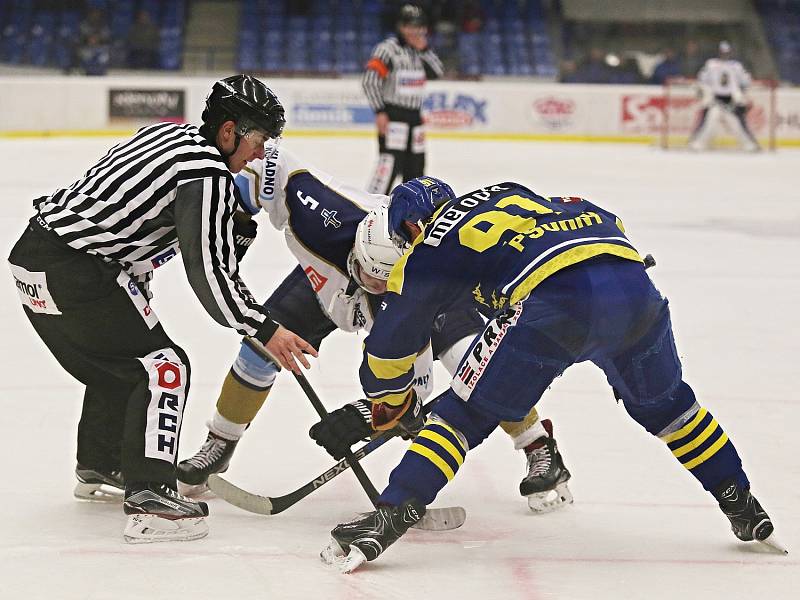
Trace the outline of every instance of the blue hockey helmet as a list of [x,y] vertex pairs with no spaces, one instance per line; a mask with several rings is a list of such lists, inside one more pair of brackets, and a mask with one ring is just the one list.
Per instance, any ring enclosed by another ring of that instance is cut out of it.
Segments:
[[417,223],[430,217],[441,205],[457,197],[452,188],[442,180],[433,177],[423,176],[403,183],[394,188],[391,193],[389,208],[389,228],[392,234],[400,237],[407,242],[411,242],[409,234],[403,225],[404,221],[409,221]]

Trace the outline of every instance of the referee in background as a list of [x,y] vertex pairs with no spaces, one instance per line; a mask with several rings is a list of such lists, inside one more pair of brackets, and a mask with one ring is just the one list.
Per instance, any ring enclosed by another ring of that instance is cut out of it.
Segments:
[[361,82],[369,103],[375,114],[375,120],[378,133],[379,155],[377,166],[367,187],[369,192],[388,195],[397,176],[403,181],[422,176],[425,165],[425,134],[421,113],[426,81],[443,76],[443,66],[439,58],[428,46],[426,17],[419,7],[408,4],[401,8],[397,22],[397,36],[393,35],[375,46]]
[[234,222],[238,201],[233,177],[250,159],[263,158],[265,140],[281,136],[285,111],[272,91],[254,77],[239,75],[218,81],[207,98],[201,128],[188,124],[160,123],[142,128],[132,138],[113,147],[77,181],[33,202],[36,212],[8,258],[25,313],[39,336],[64,369],[86,386],[78,434],[75,496],[90,501],[119,501],[124,488],[124,512],[129,515],[123,538],[130,543],[197,539],[207,535],[208,506],[177,494],[175,468],[182,415],[189,388],[190,368],[186,353],[170,339],[149,303],[149,284],[153,271],[181,252],[188,279],[200,303],[216,321],[260,342],[287,369],[298,370],[295,358],[308,368],[303,352],[317,356],[312,346],[271,319],[268,311],[256,302],[239,276],[238,261],[255,234],[254,222]]

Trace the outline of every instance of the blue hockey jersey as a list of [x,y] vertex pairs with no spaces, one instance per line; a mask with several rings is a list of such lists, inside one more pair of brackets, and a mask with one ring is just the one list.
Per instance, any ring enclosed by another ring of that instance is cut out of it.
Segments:
[[516,183],[506,182],[484,188],[446,203],[431,218],[408,252],[396,263],[389,280],[387,294],[365,344],[360,376],[363,389],[372,401],[398,406],[403,403],[411,384],[413,361],[428,341],[435,316],[461,305],[475,305],[488,319],[530,296],[538,285],[559,270],[601,255],[611,255],[621,259],[643,262],[639,254],[625,236],[623,224],[615,215],[581,198],[565,197],[545,198]]

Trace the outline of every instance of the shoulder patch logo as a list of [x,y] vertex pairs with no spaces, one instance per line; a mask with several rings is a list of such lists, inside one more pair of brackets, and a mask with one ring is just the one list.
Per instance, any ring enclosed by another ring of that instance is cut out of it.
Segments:
[[320,211],[323,218],[323,224],[326,229],[330,224],[336,229],[341,228],[341,222],[336,217],[338,210],[329,210],[324,208]]
[[310,282],[315,293],[319,293],[322,288],[324,287],[328,280],[329,279],[325,277],[317,271],[311,266],[307,266],[304,270]]

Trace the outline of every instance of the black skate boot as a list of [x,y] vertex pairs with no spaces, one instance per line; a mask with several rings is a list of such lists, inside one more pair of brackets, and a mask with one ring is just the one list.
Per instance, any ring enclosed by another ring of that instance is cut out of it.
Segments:
[[122,502],[125,485],[123,476],[120,470],[104,471],[85,467],[78,462],[75,471],[78,482],[74,490],[74,495],[77,499],[95,502]]
[[520,493],[528,498],[529,508],[534,512],[539,513],[550,512],[573,502],[573,497],[567,485],[571,475],[565,466],[553,435],[552,422],[546,418],[542,423],[549,436],[542,436],[525,448],[525,452],[527,459],[527,474],[520,484]]
[[332,539],[327,547],[321,552],[320,556],[324,562],[337,566],[344,573],[350,573],[365,562],[374,560],[424,516],[426,508],[411,500],[398,507],[383,506],[372,512],[364,514],[349,522],[336,526],[331,532]]
[[731,529],[738,539],[745,541],[759,541],[778,551],[789,553],[774,538],[773,534],[774,528],[770,518],[758,501],[751,493],[749,488],[743,489],[734,480],[727,480],[720,485],[714,494],[719,503],[721,509],[731,523]]
[[160,541],[187,541],[201,538],[208,534],[208,527],[204,519],[209,513],[207,503],[197,502],[178,493],[167,485],[160,483],[143,483],[126,486],[124,505],[124,513],[130,516],[124,533],[124,540],[129,543],[144,543]]
[[177,467],[177,476],[181,493],[188,496],[194,496],[202,494],[208,489],[207,485],[208,477],[213,473],[222,473],[226,471],[238,441],[225,439],[209,431],[207,438],[195,455],[188,459],[180,462]]

